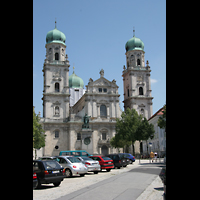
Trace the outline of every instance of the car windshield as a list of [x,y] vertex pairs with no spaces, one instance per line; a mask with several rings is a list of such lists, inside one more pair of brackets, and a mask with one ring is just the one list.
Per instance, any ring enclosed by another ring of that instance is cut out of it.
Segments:
[[44,164],[46,167],[46,169],[60,169],[61,167],[57,162],[53,161],[52,161],[48,160],[50,161],[45,161]]
[[86,157],[80,157],[84,160],[89,160],[93,161],[93,159]]
[[72,163],[80,163],[82,162],[78,159],[74,157],[67,157],[68,160]]
[[107,157],[102,157],[103,160],[111,160],[111,158]]

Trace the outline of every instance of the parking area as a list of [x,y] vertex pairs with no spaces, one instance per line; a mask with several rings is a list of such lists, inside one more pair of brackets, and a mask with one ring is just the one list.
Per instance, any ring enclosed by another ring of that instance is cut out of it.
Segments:
[[133,164],[129,164],[127,167],[123,167],[120,169],[112,169],[109,173],[105,170],[103,170],[97,174],[95,174],[92,172],[88,172],[84,177],[80,177],[79,175],[71,177],[72,178],[65,178],[58,187],[54,187],[53,184],[43,184],[40,189],[34,189],[33,192],[33,199],[36,200],[43,200],[56,199],[65,195],[69,194],[73,192],[91,185],[99,182],[103,180],[114,176],[128,171],[137,167],[138,167],[138,160],[136,160]]

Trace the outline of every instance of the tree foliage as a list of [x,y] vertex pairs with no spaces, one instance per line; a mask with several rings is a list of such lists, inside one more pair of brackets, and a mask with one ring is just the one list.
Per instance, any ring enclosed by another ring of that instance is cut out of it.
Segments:
[[158,125],[160,128],[164,128],[166,133],[166,103],[163,108],[165,110],[161,112],[163,112],[163,115],[159,117],[158,121]]
[[148,123],[147,119],[142,117],[142,115],[138,115],[137,111],[135,109],[131,109],[127,108],[125,112],[122,112],[121,117],[121,119],[117,119],[116,122],[116,133],[115,137],[111,139],[111,146],[115,147],[116,148],[121,148],[125,146],[126,145],[130,146],[130,144],[132,144],[133,150],[133,155],[135,155],[134,146],[134,144],[136,140],[140,141],[142,140],[146,140],[150,137],[153,137],[154,132],[154,128],[153,125]]
[[42,125],[39,123],[40,119],[39,115],[36,115],[34,108],[33,106],[33,148],[38,149],[45,146],[45,136],[47,135],[43,134],[44,132],[43,128],[42,130]]

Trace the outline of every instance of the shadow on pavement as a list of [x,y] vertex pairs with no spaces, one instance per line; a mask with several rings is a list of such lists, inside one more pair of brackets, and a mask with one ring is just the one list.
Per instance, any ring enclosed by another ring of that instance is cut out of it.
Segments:
[[35,188],[35,190],[39,190],[50,189],[56,186],[52,185],[41,185],[41,187],[39,188]]
[[164,191],[164,188],[163,187],[159,187],[157,188],[153,188],[156,190],[160,191]]

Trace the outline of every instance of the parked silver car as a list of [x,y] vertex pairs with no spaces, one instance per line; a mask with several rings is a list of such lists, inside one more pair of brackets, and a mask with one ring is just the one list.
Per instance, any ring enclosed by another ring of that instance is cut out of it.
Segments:
[[88,170],[87,166],[80,161],[80,160],[75,157],[71,156],[58,156],[56,159],[57,162],[65,168],[66,177],[72,177],[74,175],[79,174],[80,176],[84,176],[88,171]]
[[88,168],[88,172],[94,172],[94,174],[98,174],[99,171],[101,171],[101,167],[98,161],[96,161],[88,157],[76,157],[85,164]]

